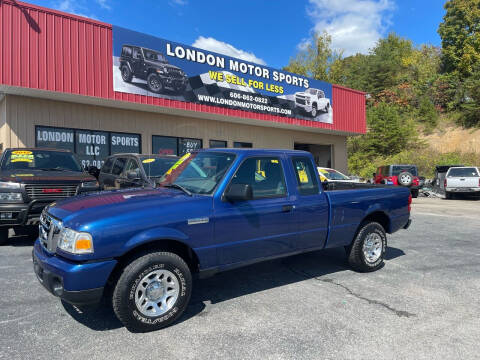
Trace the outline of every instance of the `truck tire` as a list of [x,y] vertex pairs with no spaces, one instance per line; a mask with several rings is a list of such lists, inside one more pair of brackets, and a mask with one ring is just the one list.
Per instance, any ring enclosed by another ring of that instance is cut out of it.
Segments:
[[401,173],[400,173],[397,178],[398,184],[402,186],[409,187],[413,182],[413,175],[410,173],[405,171]]
[[155,252],[151,253],[145,253],[137,257],[123,269],[113,290],[112,301],[114,311],[119,320],[124,324],[127,329],[133,332],[146,332],[161,329],[171,324],[183,314],[189,302],[192,288],[192,277],[188,266],[183,259],[174,253],[166,252]]
[[121,70],[120,68],[121,72],[122,78],[125,82],[129,83],[132,81],[133,75],[129,67],[125,64],[123,66],[122,64]]
[[8,228],[0,228],[0,246],[3,245],[4,245],[8,242],[8,238],[9,230]]
[[453,194],[450,192],[445,191],[445,199],[451,200],[452,198],[453,200]]
[[413,189],[415,190],[411,190],[412,199],[413,198],[418,198],[419,192],[419,190],[417,189]]
[[312,104],[312,108],[310,114],[313,118],[315,118],[317,114],[317,106],[316,104]]
[[164,88],[162,81],[159,76],[155,73],[150,73],[147,77],[147,83],[148,89],[152,92],[156,93],[160,93]]
[[371,272],[377,270],[383,266],[387,242],[385,230],[382,225],[376,222],[364,222],[361,226],[351,245],[347,248],[348,262],[353,269],[360,272]]

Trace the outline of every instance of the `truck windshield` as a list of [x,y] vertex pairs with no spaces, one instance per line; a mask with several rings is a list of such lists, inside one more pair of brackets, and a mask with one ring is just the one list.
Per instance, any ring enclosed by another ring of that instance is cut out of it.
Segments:
[[447,177],[477,177],[479,176],[477,170],[478,169],[471,167],[473,168],[452,168],[450,169]]
[[175,163],[166,173],[162,178],[160,182],[161,186],[179,185],[193,194],[211,194],[223,177],[233,162],[235,158],[234,154],[215,152],[199,152],[197,153],[188,153]]
[[393,166],[392,169],[392,175],[390,176],[397,176],[401,173],[404,172],[408,172],[414,176],[416,176],[418,175],[416,166]]
[[147,176],[152,178],[153,177],[160,177],[164,175],[180,158],[174,156],[168,157],[146,156],[139,156],[141,162]]
[[72,153],[58,151],[36,150],[8,150],[5,154],[1,166],[1,171],[22,170],[33,170],[56,171],[71,171],[80,172],[83,170]]
[[310,88],[306,90],[306,93],[314,95],[316,95],[316,90],[312,88]]

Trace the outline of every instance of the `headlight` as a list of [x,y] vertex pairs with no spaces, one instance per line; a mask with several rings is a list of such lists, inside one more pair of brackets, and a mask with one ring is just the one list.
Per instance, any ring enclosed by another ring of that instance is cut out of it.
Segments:
[[59,236],[58,247],[64,251],[74,254],[88,254],[94,252],[92,236],[88,233],[84,232],[78,232],[74,230],[67,228],[63,228]]
[[18,189],[22,186],[21,185],[20,183],[12,182],[0,182],[0,189]]
[[87,188],[98,187],[99,185],[98,181],[90,181],[86,182],[82,182],[81,185],[82,188]]
[[310,105],[310,99],[306,99],[306,104],[309,105]]
[[0,193],[0,202],[23,202],[23,198],[22,193],[16,192],[18,193],[10,192],[6,192],[4,193]]
[[156,70],[157,72],[158,73],[165,74],[167,73],[166,69],[162,68],[160,68]]

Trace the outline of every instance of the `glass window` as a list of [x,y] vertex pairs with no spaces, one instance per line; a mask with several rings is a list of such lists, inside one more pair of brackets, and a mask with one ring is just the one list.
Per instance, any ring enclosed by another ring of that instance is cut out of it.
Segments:
[[117,158],[113,166],[112,170],[112,174],[118,176],[121,174],[124,168],[127,161],[127,159],[125,158]]
[[105,162],[101,169],[101,172],[104,173],[110,173],[112,169],[112,166],[114,162],[115,158],[111,157],[109,157]]
[[149,156],[145,155],[140,157],[140,160],[147,176],[148,177],[160,177],[164,175],[179,159],[178,157],[174,156]]
[[295,173],[297,181],[297,189],[301,195],[313,195],[319,193],[318,176],[316,171],[308,157],[293,157],[292,160]]
[[189,153],[202,148],[202,140],[200,139],[184,138],[179,138],[179,145],[178,154],[181,156],[187,153]]
[[137,59],[141,59],[141,53],[139,48],[133,48],[133,57]]
[[122,50],[122,56],[131,56],[132,54],[132,48],[127,46],[124,46]]
[[449,172],[448,173],[448,177],[478,177],[479,175],[476,169],[476,168],[471,167],[469,168],[450,168]]
[[211,194],[226,173],[235,158],[234,154],[215,152],[199,152],[191,154],[187,154],[176,162],[166,173],[162,178],[160,185],[168,187],[174,184],[179,185],[193,193],[200,194]]
[[234,148],[251,148],[253,147],[252,143],[244,142],[234,142]]
[[110,133],[111,139],[110,137],[111,147],[111,154],[124,153],[134,153],[138,154],[141,153],[141,146],[140,135],[136,134],[117,133],[113,132]]
[[109,144],[108,142],[109,136],[108,132],[94,131],[76,130],[76,153],[81,162],[83,167],[94,166],[100,168],[103,164],[105,158],[109,155]]
[[231,182],[233,184],[247,184],[251,185],[254,199],[273,197],[281,197],[286,196],[286,188],[284,175],[280,159],[272,157],[259,157],[255,158],[250,158],[244,161],[234,176]]
[[408,172],[415,176],[417,176],[418,175],[416,166],[407,166],[409,165],[403,166],[400,165],[396,166],[392,166],[392,176],[397,176],[401,173],[404,172]]
[[57,171],[68,170],[78,172],[82,171],[80,165],[72,153],[63,151],[35,150],[10,150],[5,153],[1,167],[2,171],[17,170],[32,170]]
[[41,147],[61,149],[66,149],[74,152],[75,148],[75,138],[74,131],[70,129],[56,128],[50,127],[36,126],[36,147]]
[[129,159],[126,166],[125,167],[124,174],[125,174],[130,171],[135,171],[137,175],[140,175],[140,171],[138,163],[135,159]]
[[178,140],[176,137],[162,136],[152,135],[152,146],[153,154],[168,155],[178,155]]
[[212,148],[226,148],[227,146],[227,141],[219,140],[210,140],[209,143],[209,147]]

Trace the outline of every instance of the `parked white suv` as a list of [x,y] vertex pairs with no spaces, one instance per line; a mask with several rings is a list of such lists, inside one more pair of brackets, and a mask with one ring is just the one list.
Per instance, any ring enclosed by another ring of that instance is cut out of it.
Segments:
[[328,112],[330,107],[330,99],[326,98],[324,91],[317,89],[313,88],[309,88],[304,92],[295,92],[295,106],[302,109],[313,117],[315,118],[319,110],[324,112]]
[[480,173],[478,167],[453,167],[448,170],[444,181],[445,195],[447,199],[451,199],[454,192],[455,193],[476,193],[480,194]]

